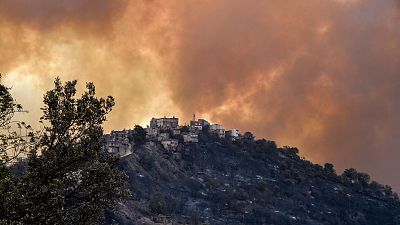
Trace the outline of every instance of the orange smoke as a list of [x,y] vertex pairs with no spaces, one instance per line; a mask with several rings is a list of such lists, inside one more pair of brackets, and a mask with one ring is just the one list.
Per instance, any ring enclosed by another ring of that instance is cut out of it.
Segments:
[[144,124],[151,116],[175,115],[188,119],[193,112],[208,116],[212,121],[243,130],[254,131],[257,136],[277,140],[278,144],[299,146],[303,155],[317,162],[332,162],[340,168],[353,167],[369,172],[376,179],[400,188],[397,160],[400,156],[397,128],[400,124],[398,116],[400,109],[400,38],[398,1],[392,0],[330,0],[278,1],[207,0],[167,1],[144,0],[122,1],[48,1],[0,0],[0,46],[2,50],[0,69],[10,84],[19,83],[13,87],[19,99],[24,102],[24,86],[33,85],[41,91],[35,104],[25,103],[28,107],[37,108],[43,91],[51,86],[51,81],[56,74],[63,78],[95,81],[99,94],[116,96],[117,104],[109,119],[107,129],[130,127],[135,123]]

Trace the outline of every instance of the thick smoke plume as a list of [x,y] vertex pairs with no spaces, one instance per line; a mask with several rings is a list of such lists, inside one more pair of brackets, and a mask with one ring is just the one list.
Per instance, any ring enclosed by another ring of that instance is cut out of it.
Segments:
[[26,97],[20,87],[33,84],[40,90],[48,89],[55,74],[65,79],[77,78],[83,81],[94,81],[101,93],[116,96],[117,106],[107,125],[108,129],[130,127],[136,122],[142,124],[152,116],[175,115],[188,119],[193,112],[207,117],[228,127],[254,131],[257,136],[276,140],[281,145],[299,146],[302,154],[316,162],[332,162],[340,168],[353,167],[369,173],[378,180],[400,188],[397,160],[400,158],[400,142],[396,135],[400,126],[400,75],[400,24],[399,3],[394,0],[318,0],[290,1],[270,0],[244,1],[240,0],[166,1],[145,0],[123,1],[22,1],[0,0],[0,46],[2,53],[0,60],[0,70],[11,84],[17,83],[14,90],[22,100]]
[[255,131],[258,137],[267,137],[277,140],[279,144],[299,146],[305,156],[319,162],[333,161],[341,169],[351,166],[367,171],[380,180],[399,186],[400,175],[396,171],[396,163],[400,157],[398,134],[400,105],[400,27],[399,13],[396,1],[327,1],[314,0],[300,1],[256,1],[248,2],[232,0],[180,4],[174,14],[180,29],[176,64],[169,83],[173,94],[173,101],[186,113],[194,111],[211,115],[212,119],[232,127]]
[[26,25],[36,26],[43,29],[50,29],[63,23],[74,24],[78,27],[102,23],[103,25],[112,22],[111,18],[115,16],[123,10],[125,5],[126,5],[125,0],[112,1],[102,0],[92,1],[94,0],[37,0],[33,1],[27,0],[0,0],[0,14],[5,20]]

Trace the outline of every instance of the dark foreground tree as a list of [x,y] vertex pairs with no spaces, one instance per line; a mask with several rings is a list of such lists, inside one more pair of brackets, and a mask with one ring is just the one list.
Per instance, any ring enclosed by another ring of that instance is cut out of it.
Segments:
[[[33,139],[34,135],[32,131],[31,127],[23,122],[17,121],[13,119],[15,113],[21,112],[25,112],[20,104],[17,104],[9,91],[9,88],[0,83],[0,179],[4,173],[8,164],[18,158],[21,153],[33,143]],[[1,81],[1,74],[0,79]]]
[[64,85],[56,78],[54,89],[47,92],[44,97],[43,120],[45,127],[38,143],[29,153],[27,172],[21,176],[16,178],[8,177],[6,182],[2,182],[0,186],[2,205],[0,216],[0,220],[4,224],[100,224],[104,221],[104,210],[112,207],[126,194],[123,185],[126,176],[116,169],[117,160],[108,155],[103,149],[102,138],[103,134],[102,123],[106,120],[106,116],[111,110],[114,104],[112,96],[105,99],[95,97],[95,86],[91,83],[86,84],[87,89],[80,98],[75,98],[77,81],[68,82]]

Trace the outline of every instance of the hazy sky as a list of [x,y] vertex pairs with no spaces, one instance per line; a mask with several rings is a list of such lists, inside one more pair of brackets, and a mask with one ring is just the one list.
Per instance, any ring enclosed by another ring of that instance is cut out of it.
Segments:
[[50,88],[56,75],[64,80],[78,79],[82,87],[87,80],[95,82],[99,95],[114,95],[117,104],[106,125],[107,130],[129,128],[136,124],[146,125],[152,116],[178,116],[187,121],[194,112],[226,127],[252,131],[259,137],[275,140],[281,145],[299,146],[302,155],[315,162],[332,162],[340,169],[351,167],[368,172],[375,179],[400,189],[400,140],[399,136],[400,117],[400,1],[392,0],[201,0],[114,0],[0,0],[0,71],[4,76],[2,82],[10,86],[17,99],[31,112],[26,119],[35,122],[40,116],[41,97]]

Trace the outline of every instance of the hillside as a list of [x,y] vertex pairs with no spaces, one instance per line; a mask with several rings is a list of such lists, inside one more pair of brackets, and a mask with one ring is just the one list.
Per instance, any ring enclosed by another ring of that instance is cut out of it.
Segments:
[[198,143],[186,143],[177,151],[166,150],[158,141],[147,141],[142,146],[133,146],[133,153],[121,159],[118,166],[130,177],[126,184],[131,193],[131,197],[120,204],[117,212],[108,214],[108,222],[113,221],[117,224],[210,224],[214,225],[231,224],[283,224],[332,224],[389,225],[400,224],[400,209],[397,194],[392,192],[390,187],[369,181],[369,175],[350,169],[341,176],[337,176],[331,164],[320,166],[299,157],[297,148],[277,148],[273,141],[244,139],[235,141],[219,138],[209,134],[200,134]]

